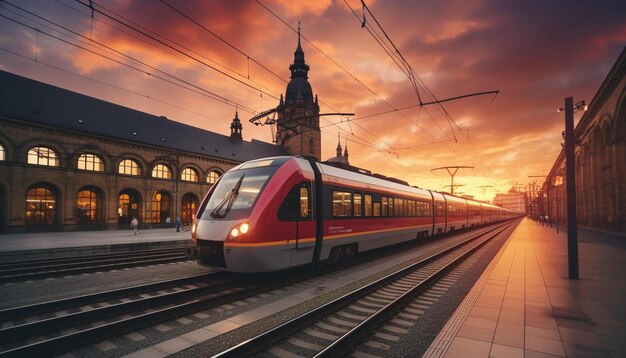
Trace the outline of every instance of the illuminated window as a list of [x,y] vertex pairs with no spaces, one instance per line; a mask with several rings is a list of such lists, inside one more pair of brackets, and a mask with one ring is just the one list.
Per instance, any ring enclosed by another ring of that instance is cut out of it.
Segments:
[[118,174],[133,175],[137,176],[141,175],[141,170],[137,162],[131,159],[125,159],[120,162],[118,169]]
[[0,161],[4,161],[6,158],[5,153],[5,149],[3,145],[1,143],[0,145]]
[[356,217],[360,217],[362,213],[361,207],[362,201],[361,202],[362,197],[360,193],[355,193],[353,197],[355,198],[353,199],[354,205],[354,216]]
[[334,191],[332,193],[332,199],[333,203],[332,208],[334,217],[343,217],[352,216],[352,193],[348,192]]
[[376,202],[374,203],[373,204],[373,215],[374,217],[378,217],[381,216],[381,203]]
[[56,217],[56,194],[49,188],[39,186],[41,187],[34,187],[28,190],[26,197],[26,204],[25,221],[26,225],[50,225],[55,223]]
[[393,198],[389,198],[388,201],[388,216],[394,216],[394,200]]
[[76,212],[76,216],[79,224],[97,224],[97,219],[98,196],[96,192],[92,190],[82,190],[77,193]]
[[398,216],[403,216],[403,210],[402,199],[396,198],[394,198],[395,211],[395,215]]
[[78,163],[77,167],[81,170],[96,171],[100,172],[104,171],[104,166],[103,162],[101,158],[94,154],[81,154],[78,159]]
[[154,196],[152,200],[151,211],[151,217],[152,223],[166,223],[166,218],[170,216],[170,198],[168,194],[164,192],[157,192]]
[[152,171],[152,177],[157,178],[166,179],[170,179],[173,177],[169,168],[163,164],[157,164]]
[[215,184],[215,183],[221,175],[219,172],[215,171],[212,171],[208,174],[207,179],[207,183],[211,184]]
[[309,194],[308,196],[309,191],[307,187],[300,187],[300,214],[301,218],[305,218],[309,216],[310,211],[309,204]]
[[194,169],[190,168],[185,168],[182,173],[181,176],[182,181],[198,182],[198,174]]
[[196,212],[198,203],[198,199],[193,193],[188,193],[183,196],[182,200],[181,211],[181,221],[185,223],[191,223]]
[[381,215],[384,216],[388,216],[388,198],[386,197],[382,197],[381,199],[382,211]]
[[364,196],[364,214],[367,218],[368,217],[372,216],[372,196],[367,194],[365,195]]
[[28,153],[28,164],[31,164],[47,166],[59,166],[59,161],[56,153],[52,149],[45,147],[35,147],[30,149]]

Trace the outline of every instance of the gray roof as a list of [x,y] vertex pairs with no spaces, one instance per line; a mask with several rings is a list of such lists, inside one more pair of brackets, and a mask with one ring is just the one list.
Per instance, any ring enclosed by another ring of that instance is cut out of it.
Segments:
[[0,116],[13,119],[56,127],[107,137],[189,152],[241,162],[266,157],[289,155],[285,150],[272,144],[256,140],[250,142],[234,140],[227,136],[208,131],[161,117],[138,111],[9,73],[0,70]]

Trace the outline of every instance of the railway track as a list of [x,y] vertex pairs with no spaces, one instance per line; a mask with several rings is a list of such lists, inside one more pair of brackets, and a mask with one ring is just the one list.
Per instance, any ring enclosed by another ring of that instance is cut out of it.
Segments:
[[[143,285],[9,309],[0,311],[0,357],[11,356],[44,356],[61,354],[115,337],[134,332],[182,317],[217,309],[221,306],[241,300],[263,300],[269,291],[302,285],[306,285],[307,280],[321,277],[327,274],[338,275],[343,268],[359,265],[373,258],[364,255],[343,265],[329,267],[323,270],[296,270],[268,276],[243,276],[216,272],[206,275],[201,275]],[[371,255],[378,258],[385,255]]]
[[75,348],[102,341],[110,337],[117,336],[190,314],[213,308],[252,296],[301,282],[333,269],[329,268],[322,271],[310,271],[304,274],[296,270],[285,274],[267,275],[260,279],[255,275],[241,276],[218,272],[126,288],[1,310],[0,347],[0,357],[48,356],[62,354]]
[[262,333],[238,345],[215,355],[215,357],[270,356],[334,357],[346,355],[351,352],[357,356],[385,356],[385,349],[399,339],[397,336],[403,334],[416,318],[444,292],[458,274],[452,271],[473,253],[512,225],[508,224],[494,229],[401,269],[318,307],[283,324]]
[[169,249],[147,250],[107,254],[90,255],[86,256],[63,258],[29,260],[8,262],[0,263],[0,284],[4,283],[31,280],[92,272],[101,271],[146,265],[159,264],[180,261],[188,259],[185,254],[185,248],[171,248]]

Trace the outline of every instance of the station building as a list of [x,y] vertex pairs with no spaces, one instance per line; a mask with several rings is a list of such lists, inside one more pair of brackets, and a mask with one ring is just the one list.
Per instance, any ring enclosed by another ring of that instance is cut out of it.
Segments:
[[[617,232],[626,232],[626,54],[625,47],[610,72],[589,104],[575,128],[575,133],[577,140],[575,164],[577,215],[579,225]],[[566,197],[565,154],[564,148],[558,156],[542,186],[539,200],[542,207],[542,215],[547,215],[551,222],[566,223],[567,203]],[[575,98],[574,102],[581,100]]]
[[285,98],[281,97],[277,127],[278,145],[255,140],[243,141],[242,124],[236,112],[230,126],[231,134],[226,136],[190,126],[169,119],[144,113],[12,74],[0,70],[0,196],[0,232],[14,232],[109,229],[128,228],[134,215],[144,228],[165,226],[166,219],[180,217],[183,222],[190,222],[202,198],[221,175],[239,163],[258,158],[285,155],[307,155],[320,159],[321,147],[317,99],[313,97],[307,74],[309,70],[299,38]]

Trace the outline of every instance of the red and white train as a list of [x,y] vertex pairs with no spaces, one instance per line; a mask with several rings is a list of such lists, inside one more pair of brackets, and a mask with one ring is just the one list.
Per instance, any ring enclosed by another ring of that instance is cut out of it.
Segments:
[[249,273],[273,271],[315,263],[325,260],[336,261],[367,251],[398,243],[480,225],[512,219],[522,214],[480,202],[410,186],[388,178],[383,178],[348,170],[299,157],[274,157],[245,162],[225,173],[206,195],[196,215],[192,228],[193,245],[189,251],[190,256],[195,256],[199,264],[225,271]]

